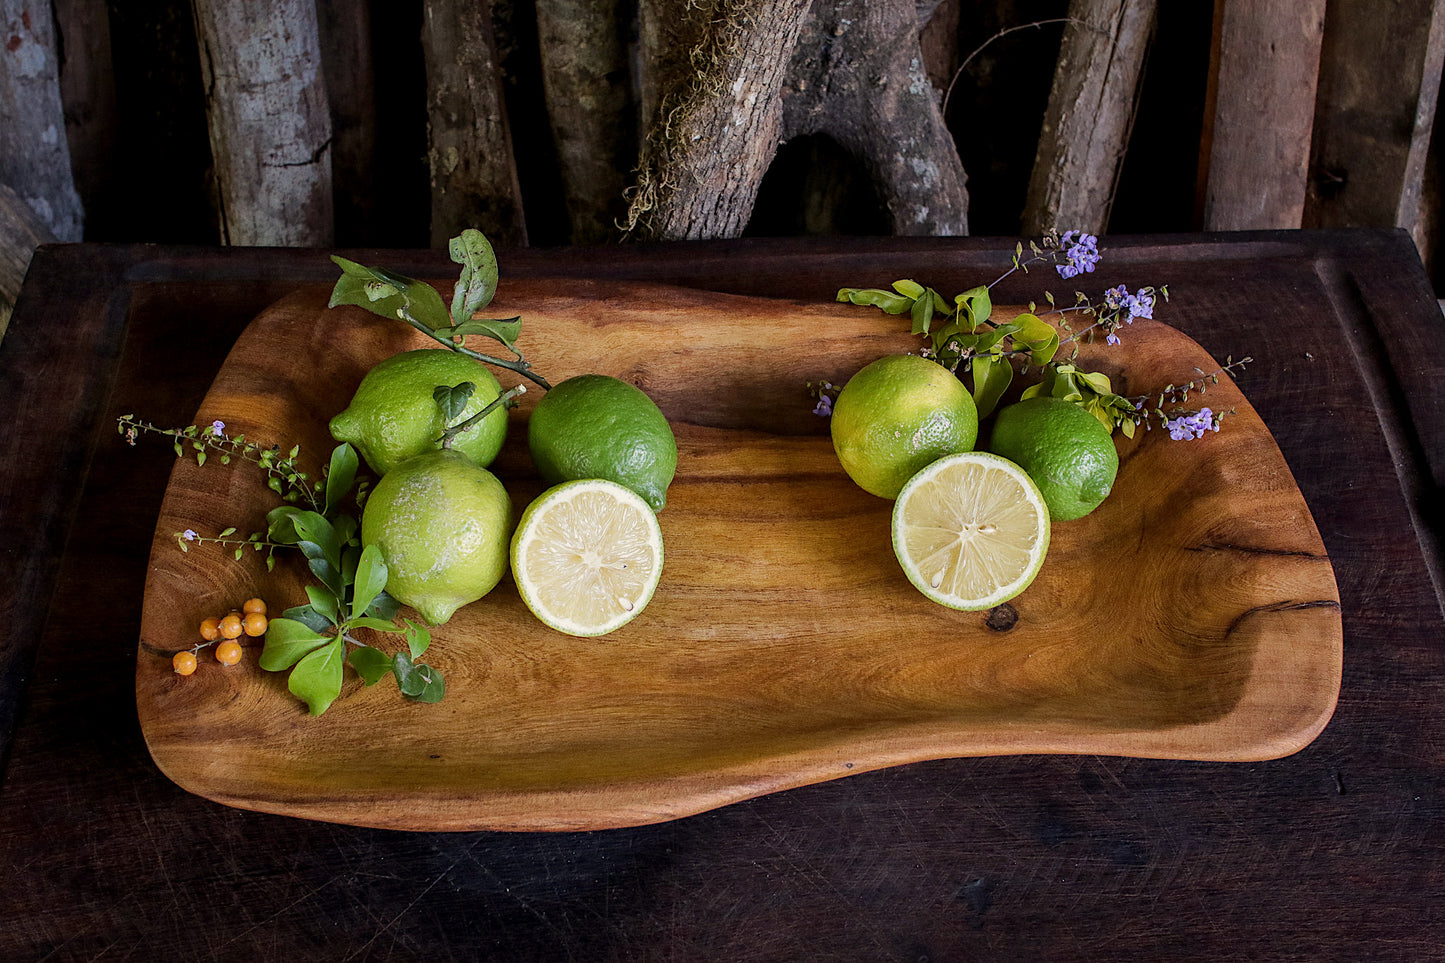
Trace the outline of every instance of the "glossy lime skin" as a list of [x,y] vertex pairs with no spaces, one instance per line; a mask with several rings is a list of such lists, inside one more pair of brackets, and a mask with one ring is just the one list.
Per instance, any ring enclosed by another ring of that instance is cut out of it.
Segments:
[[[381,476],[405,460],[438,447],[438,441],[448,426],[433,394],[438,385],[454,386],[467,381],[477,386],[462,414],[450,423],[454,425],[478,413],[501,393],[499,382],[485,363],[445,348],[416,350],[397,354],[379,363],[365,375],[349,406],[329,422],[334,439],[352,443],[369,466]],[[483,468],[490,464],[501,449],[507,429],[506,407],[500,405],[478,424],[456,436],[451,447]]]
[[978,434],[977,408],[969,391],[954,374],[935,362],[917,355],[891,355],[873,361],[849,379],[834,404],[830,428],[835,451],[847,474],[864,490],[887,499],[895,499],[907,481],[919,471],[941,457],[973,450]]
[[496,476],[457,453],[439,450],[414,457],[384,475],[366,500],[361,526],[362,546],[377,545],[388,568],[387,593],[415,609],[432,626],[446,622],[459,607],[481,598],[495,587],[507,570],[513,516],[511,499]]
[[591,374],[567,379],[550,389],[532,412],[528,426],[529,447],[535,466],[548,486],[581,479],[603,479],[618,483],[640,495],[655,511],[662,511],[677,465],[677,447],[673,432],[661,410],[644,392],[629,383],[610,376]]
[[1120,465],[1111,433],[1099,420],[1076,403],[1050,397],[1035,397],[1004,407],[997,413],[987,449],[1020,465],[1039,488],[1054,521],[1073,521],[1092,512],[1110,494]]

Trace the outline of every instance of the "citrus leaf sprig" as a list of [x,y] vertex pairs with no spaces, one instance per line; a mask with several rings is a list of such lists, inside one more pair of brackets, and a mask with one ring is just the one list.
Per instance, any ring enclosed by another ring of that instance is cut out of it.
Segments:
[[[1109,429],[1132,437],[1138,427],[1171,421],[1165,406],[1217,382],[1220,375],[1242,368],[1250,359],[1230,363],[1190,383],[1131,399],[1115,393],[1108,375],[1083,369],[1078,363],[1080,345],[1102,334],[1109,345],[1120,343],[1119,330],[1137,317],[1151,318],[1157,298],[1168,300],[1168,286],[1141,288],[1133,295],[1123,286],[1108,290],[1097,305],[1088,295],[1076,291],[1073,305],[1059,307],[1051,293],[1045,292],[1048,309],[1040,312],[1036,303],[1006,322],[995,321],[990,289],[1015,271],[1028,272],[1031,265],[1052,261],[1061,277],[1070,278],[1093,271],[1101,256],[1095,236],[1073,231],[1061,235],[1045,235],[1042,246],[1031,241],[1025,257],[1023,243],[1016,244],[1011,268],[987,285],[976,286],[950,300],[909,278],[893,282],[891,289],[842,288],[837,292],[837,301],[877,307],[888,314],[910,316],[913,333],[930,339],[922,354],[939,362],[968,382],[981,418],[990,415],[1014,378],[1013,360],[1022,358],[1024,374],[1033,366],[1041,369],[1040,381],[1025,388],[1021,397],[1048,396],[1079,404]],[[1070,314],[1089,321],[1077,329],[1069,323]],[[829,407],[815,389],[820,414]],[[1067,357],[1058,356],[1064,345],[1073,345]],[[1155,404],[1148,406],[1153,394],[1159,395]],[[1054,315],[1054,325],[1043,319]]]
[[[432,285],[385,269],[369,267],[333,254],[332,259],[343,271],[333,290],[328,306],[356,305],[382,317],[400,319],[450,349],[486,363],[512,371],[548,390],[551,384],[535,372],[515,345],[521,329],[521,318],[481,319],[472,316],[490,303],[498,284],[498,267],[491,244],[479,230],[467,229],[448,243],[451,260],[462,266],[449,309]],[[466,348],[464,339],[472,334],[499,341],[515,358],[505,359]]]

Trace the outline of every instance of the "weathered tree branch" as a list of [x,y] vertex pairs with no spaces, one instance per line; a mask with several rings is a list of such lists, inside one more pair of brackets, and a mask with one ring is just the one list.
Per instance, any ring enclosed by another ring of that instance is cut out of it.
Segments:
[[192,0],[206,98],[222,243],[238,245],[328,246],[334,237],[329,106],[322,72],[315,3],[305,0]]
[[617,222],[624,213],[623,196],[629,171],[636,158],[637,145],[628,80],[629,68],[624,26],[627,19],[618,0],[537,0],[536,8],[542,69],[549,122],[556,147],[570,221],[572,243],[594,243],[618,236]]
[[60,90],[56,41],[49,4],[26,3],[21,0],[0,0],[0,118],[0,182],[10,187],[58,240],[79,241],[82,235],[83,214],[73,178]]
[[1056,230],[1076,229],[1097,235],[1106,228],[1119,173],[1127,149],[1145,54],[1156,18],[1157,0],[1071,0],[1069,11],[1022,220],[1022,233],[1034,235]]
[[632,194],[627,227],[647,237],[674,239],[738,236],[746,226],[762,178],[773,156],[782,131],[782,85],[810,0],[750,0],[744,3],[695,3],[682,12],[668,0],[643,0],[640,12],[645,47],[654,52],[644,80],[644,110],[650,105],[651,124]]
[[484,0],[429,0],[424,4],[423,45],[426,59],[430,162],[432,193],[431,244],[439,248],[465,228],[478,228],[500,245],[525,245],[528,239],[492,30],[490,4]]
[[55,237],[30,206],[5,184],[0,183],[0,339],[4,334],[17,296],[35,249],[41,244],[54,241]]
[[924,70],[917,13],[911,0],[817,0],[794,54],[784,98],[784,137],[815,133],[828,135],[857,159],[872,180],[896,235],[967,235],[966,176],[940,109],[939,94]]

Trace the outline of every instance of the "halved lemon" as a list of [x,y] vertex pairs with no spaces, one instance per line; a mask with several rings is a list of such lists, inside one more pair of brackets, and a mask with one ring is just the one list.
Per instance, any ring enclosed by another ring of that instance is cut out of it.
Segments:
[[523,513],[511,544],[511,566],[522,600],[538,619],[557,631],[576,636],[599,636],[621,628],[644,610],[659,583],[663,562],[663,542],[657,518],[647,502],[630,490],[614,482],[593,479],[567,482],[544,491]]
[[927,597],[950,608],[969,611],[991,608],[1017,596],[1033,581],[1043,562],[1051,536],[1048,509],[1036,485],[1019,466],[999,456],[982,452],[968,452],[940,458],[913,476],[900,491],[892,516],[892,539],[895,553],[908,579]]

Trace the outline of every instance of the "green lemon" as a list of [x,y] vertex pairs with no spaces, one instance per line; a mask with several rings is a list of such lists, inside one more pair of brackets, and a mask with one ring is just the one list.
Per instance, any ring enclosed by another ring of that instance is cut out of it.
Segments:
[[1004,407],[997,413],[987,449],[1020,465],[1040,488],[1053,520],[1066,521],[1079,518],[1093,511],[1111,491],[1120,464],[1110,431],[1094,416],[1075,403],[1051,397],[1035,397]]
[[932,360],[913,355],[891,355],[876,360],[857,372],[845,385],[834,404],[830,431],[837,456],[848,475],[864,490],[884,498],[895,499],[906,482],[919,471],[942,456],[973,450],[978,434],[978,411],[970,393],[954,374]]
[[[450,423],[458,423],[478,413],[502,392],[497,380],[485,363],[445,348],[416,350],[397,354],[377,364],[364,377],[349,406],[329,422],[334,439],[351,443],[375,472],[382,476],[407,459],[433,449],[448,425],[433,395],[436,388],[469,382],[477,386],[462,414]],[[478,424],[455,436],[451,447],[482,467],[489,465],[500,451],[506,432],[507,419],[505,407],[499,406]]]
[[388,568],[387,593],[412,607],[431,625],[446,623],[456,609],[487,594],[503,576],[507,567],[512,521],[511,499],[496,476],[455,452],[438,450],[411,458],[384,474],[365,502],[361,527],[362,546],[377,545]]
[[529,450],[541,476],[550,486],[572,480],[601,479],[615,482],[639,494],[656,511],[661,511],[678,463],[676,441],[667,420],[655,403],[640,389],[614,377],[592,374],[567,379],[549,390],[531,414],[528,429]]

